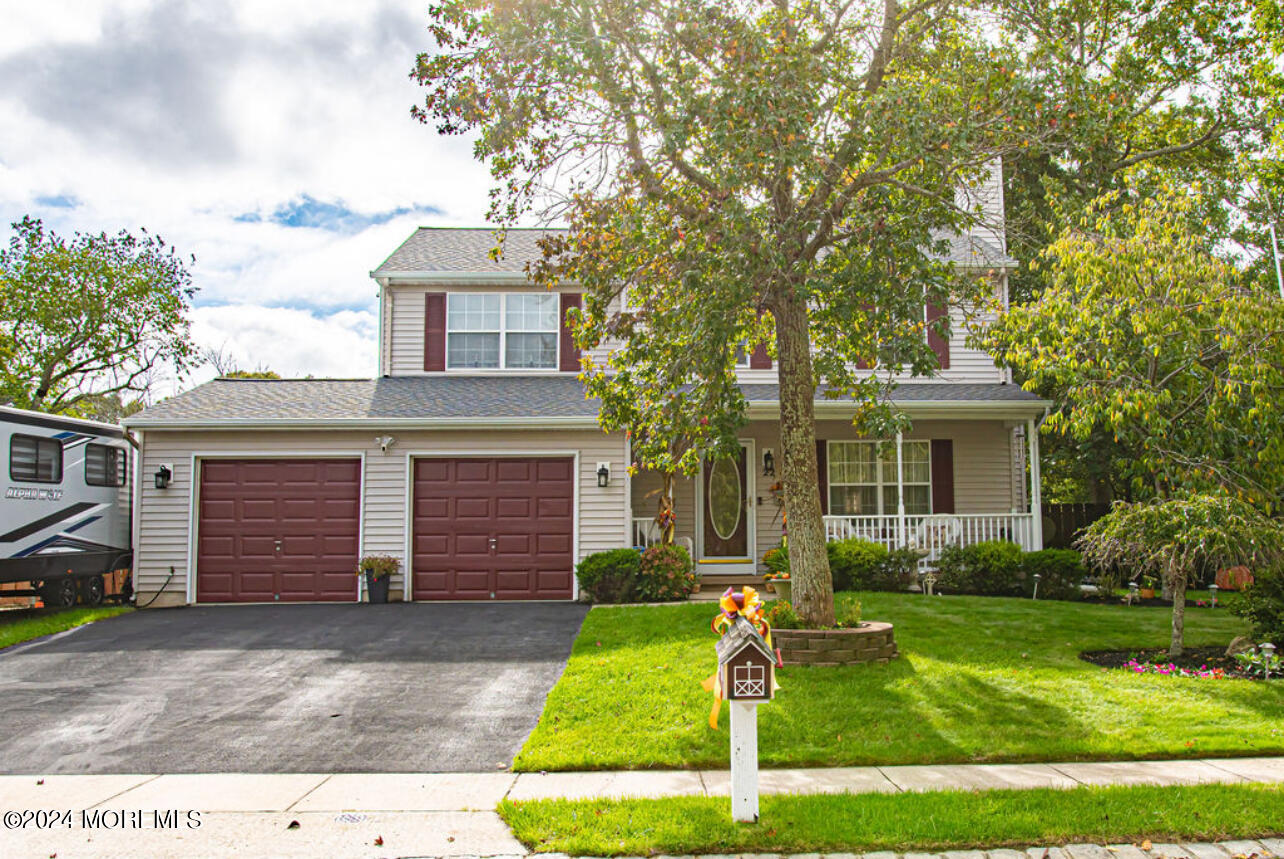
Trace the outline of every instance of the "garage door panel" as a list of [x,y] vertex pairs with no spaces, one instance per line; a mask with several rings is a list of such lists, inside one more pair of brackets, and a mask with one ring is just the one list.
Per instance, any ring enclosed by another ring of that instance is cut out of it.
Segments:
[[569,459],[542,459],[537,461],[536,480],[540,482],[568,482],[572,480],[573,462]]
[[492,518],[494,507],[492,498],[458,498],[455,503],[454,515],[456,520],[479,519],[488,520]]
[[569,562],[572,548],[570,535],[553,533],[542,533],[536,536],[536,553],[542,556],[563,556]]
[[458,484],[474,483],[483,483],[490,484],[494,481],[493,460],[457,460],[456,472],[454,478]]
[[572,565],[574,470],[571,458],[466,458],[429,458],[414,460],[412,589],[415,599],[568,599],[572,592]]
[[506,497],[497,499],[496,506],[496,515],[501,518],[512,518],[526,520],[532,518],[533,508],[533,499],[526,497],[513,498]]
[[202,461],[198,525],[197,598],[201,602],[352,600],[356,597],[355,568],[358,556],[360,460],[231,459]]
[[571,573],[566,570],[535,570],[536,587],[542,590],[553,591],[571,589]]
[[496,466],[496,478],[499,483],[512,482],[527,484],[532,480],[532,462],[528,460],[499,460]]
[[560,498],[542,497],[537,500],[537,518],[542,519],[570,518],[572,514],[572,501],[568,498]]
[[453,540],[453,545],[447,554],[462,558],[484,558],[489,556],[490,552],[489,534],[456,534]]

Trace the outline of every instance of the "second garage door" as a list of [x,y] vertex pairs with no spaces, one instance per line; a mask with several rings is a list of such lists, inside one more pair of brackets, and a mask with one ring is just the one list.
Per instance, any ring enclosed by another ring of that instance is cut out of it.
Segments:
[[200,462],[197,580],[198,602],[354,601],[357,587],[355,572],[358,559],[360,459],[259,459],[231,460],[213,459]]
[[427,458],[415,460],[413,503],[413,598],[429,600],[470,600],[569,599],[572,595],[574,488],[574,460],[570,458]]

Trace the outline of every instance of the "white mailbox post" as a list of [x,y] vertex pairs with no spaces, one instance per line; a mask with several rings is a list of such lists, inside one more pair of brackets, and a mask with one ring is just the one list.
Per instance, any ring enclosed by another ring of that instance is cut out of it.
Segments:
[[763,638],[748,620],[738,615],[717,643],[719,682],[730,707],[731,794],[733,819],[739,822],[757,822],[759,815],[757,727],[756,711],[759,704],[773,699],[775,656]]

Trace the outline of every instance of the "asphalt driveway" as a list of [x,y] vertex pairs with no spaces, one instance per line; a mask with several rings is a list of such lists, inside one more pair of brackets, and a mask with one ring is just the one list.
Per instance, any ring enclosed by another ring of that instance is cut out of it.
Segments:
[[393,604],[385,605],[286,605],[194,608],[142,611],[102,621],[63,636],[0,652],[0,773],[387,772],[496,771],[510,762],[537,721],[546,696],[561,673],[587,608],[571,603],[485,604]]

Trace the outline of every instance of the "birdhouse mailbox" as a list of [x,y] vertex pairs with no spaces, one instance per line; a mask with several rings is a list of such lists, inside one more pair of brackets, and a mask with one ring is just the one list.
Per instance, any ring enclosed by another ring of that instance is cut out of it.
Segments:
[[757,703],[769,701],[773,698],[775,657],[767,643],[750,622],[742,616],[738,616],[717,642],[716,648],[721,686],[725,698],[730,702]]

